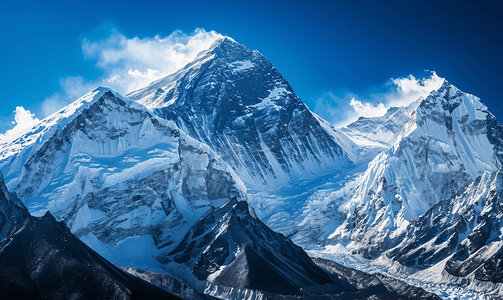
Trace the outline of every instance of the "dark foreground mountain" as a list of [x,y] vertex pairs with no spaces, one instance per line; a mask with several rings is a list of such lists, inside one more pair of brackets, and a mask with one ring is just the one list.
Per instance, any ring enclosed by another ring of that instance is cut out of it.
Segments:
[[8,192],[0,173],[0,225],[3,233],[7,233],[5,238],[0,241],[0,290],[2,299],[181,299],[149,283],[128,274],[117,268],[97,254],[72,234],[68,228],[61,222],[57,222],[49,212],[44,216],[39,218],[30,216],[27,210],[15,195]]
[[[221,208],[213,208],[194,224],[180,244],[164,258],[169,267],[181,275],[183,280],[199,291],[204,291],[214,296],[232,299],[361,299],[365,298],[386,299],[439,299],[434,295],[423,290],[383,276],[378,277],[351,269],[326,260],[318,259],[314,261],[299,247],[282,235],[271,230],[256,217],[246,201],[237,201],[233,199]],[[159,274],[145,274],[143,278],[152,282],[159,282]]]
[[[378,299],[402,299],[406,300],[419,299],[427,300],[425,299],[437,300],[441,298],[434,294],[427,292],[421,288],[409,285],[399,280],[379,274],[375,274],[371,275],[351,268],[345,267],[335,262],[318,258],[312,260],[318,267],[326,273],[333,283],[302,288],[294,295],[288,295],[276,294],[263,291],[244,289],[230,289],[220,286],[207,286],[209,292],[226,292],[221,296],[226,299],[253,299],[284,300],[329,300]],[[173,281],[171,277],[166,275],[140,270],[129,270],[127,271],[163,288],[171,290],[187,290],[186,286]],[[206,295],[202,295],[195,299],[218,299]]]
[[315,265],[304,251],[282,235],[274,232],[250,213],[248,202],[233,199],[221,208],[212,209],[196,222],[179,245],[164,258],[165,262],[186,265],[198,281],[208,281],[214,284],[237,288],[256,289],[274,293],[287,294],[296,294],[302,287],[332,283],[327,275]]

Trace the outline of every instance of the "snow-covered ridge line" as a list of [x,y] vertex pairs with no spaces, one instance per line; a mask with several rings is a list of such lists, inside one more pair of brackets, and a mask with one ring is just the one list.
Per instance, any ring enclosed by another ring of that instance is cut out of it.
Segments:
[[[15,176],[10,169],[4,167],[7,160],[10,164],[18,166],[12,169],[19,169],[22,163],[28,159],[25,153],[38,149],[45,141],[68,123],[85,108],[92,103],[98,100],[109,89],[105,87],[99,87],[53,114],[42,120],[39,123],[16,134],[0,141],[0,169],[4,174],[8,187],[13,188],[9,182],[11,178]],[[12,162],[12,156],[16,156],[17,161]]]

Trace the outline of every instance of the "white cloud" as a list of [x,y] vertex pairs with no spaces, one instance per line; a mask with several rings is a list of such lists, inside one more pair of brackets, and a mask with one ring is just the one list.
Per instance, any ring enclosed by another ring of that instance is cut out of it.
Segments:
[[413,75],[409,75],[409,76],[405,78],[391,79],[399,87],[396,87],[406,94],[413,92],[421,93],[423,94],[427,94],[433,90],[439,87],[443,82],[443,78],[440,78],[433,70],[431,77],[427,78],[420,79],[416,79]]
[[376,106],[370,103],[366,102],[362,102],[353,98],[351,100],[349,105],[353,108],[355,112],[358,116],[373,117],[381,116],[385,114],[387,110],[383,103],[380,103],[376,105]]
[[12,136],[19,132],[20,132],[37,124],[40,120],[35,117],[35,114],[33,114],[28,110],[21,106],[17,106],[14,112],[15,116],[15,121],[11,122],[16,125],[11,129],[6,131],[4,134],[0,134],[0,140],[4,138]]
[[[374,117],[384,115],[389,108],[395,106],[405,106],[422,97],[426,97],[430,92],[440,87],[444,80],[434,72],[430,72],[430,76],[419,79],[411,75],[403,78],[391,79],[380,88],[370,90],[365,98],[352,93],[345,93],[343,97],[339,97],[331,92],[325,93],[316,98],[314,111],[331,123],[336,127],[343,127],[355,121],[360,117]],[[387,92],[373,92],[376,90],[381,90],[384,88]]]
[[396,86],[396,91],[395,95],[390,93],[388,102],[390,106],[404,106],[409,104],[416,100],[420,97],[425,97],[432,91],[439,88],[442,84],[444,82],[444,78],[439,77],[433,70],[430,77],[419,79],[415,78],[412,74],[405,78],[391,79],[391,80]]
[[214,41],[224,36],[214,31],[207,32],[203,29],[197,29],[189,35],[180,31],[176,31],[164,38],[159,36],[140,38],[136,37],[128,38],[115,30],[107,38],[97,41],[83,40],[82,45],[83,54],[86,59],[95,59],[97,67],[103,71],[103,75],[98,79],[89,81],[80,76],[67,77],[60,80],[61,90],[44,99],[41,105],[41,112],[44,117],[48,116],[99,86],[107,86],[123,95],[134,90],[141,88],[156,80],[172,73],[194,60],[198,53],[209,48]]
[[103,70],[104,78],[101,84],[109,86],[120,93],[125,94],[145,86],[155,80],[171,74],[193,60],[199,52],[209,48],[212,43],[223,35],[213,31],[208,32],[203,29],[196,29],[192,34],[186,34],[180,31],[176,31],[166,37],[159,36],[140,38],[128,38],[115,30],[109,37],[99,41],[90,41],[86,39],[81,43],[85,58],[97,60],[96,66]]

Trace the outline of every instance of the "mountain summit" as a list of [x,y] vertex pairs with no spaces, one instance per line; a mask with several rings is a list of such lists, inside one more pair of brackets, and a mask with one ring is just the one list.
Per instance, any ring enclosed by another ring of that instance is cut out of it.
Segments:
[[439,202],[450,198],[468,186],[486,172],[495,172],[502,166],[501,153],[501,126],[479,98],[461,91],[445,80],[442,85],[419,103],[389,149],[381,153],[370,162],[367,169],[363,175],[345,187],[347,193],[342,197],[335,199],[339,205],[331,207],[337,211],[325,214],[345,214],[343,224],[328,237],[332,240],[352,240],[351,248],[365,256],[374,257],[402,241],[407,227],[411,221],[418,219]]
[[335,139],[297,96],[278,70],[257,51],[252,51],[228,37],[217,41],[207,50],[200,53],[195,60],[175,73],[159,80],[140,90],[130,93],[126,97],[145,105],[160,117],[173,121],[183,130],[193,137],[209,146],[234,168],[245,183],[263,186],[274,186],[278,183],[286,183],[290,178],[312,176],[324,171],[331,170],[351,163]]

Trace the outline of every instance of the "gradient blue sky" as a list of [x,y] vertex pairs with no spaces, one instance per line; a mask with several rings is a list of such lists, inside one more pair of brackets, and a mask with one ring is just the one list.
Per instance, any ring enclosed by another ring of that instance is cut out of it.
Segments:
[[125,1],[0,1],[0,54],[1,60],[0,85],[0,133],[10,128],[16,106],[24,106],[40,118],[44,117],[43,101],[57,95],[63,102],[76,95],[61,90],[66,78],[78,78],[85,87],[111,74],[112,70],[97,66],[98,58],[83,54],[83,41],[94,42],[106,39],[115,33],[130,39],[136,37],[140,39],[168,36],[177,29],[189,35],[199,28],[229,36],[251,49],[257,49],[270,60],[290,83],[295,91],[311,109],[333,122],[338,122],[347,111],[352,98],[377,106],[395,87],[389,79],[405,77],[411,74],[418,78],[431,75],[427,70],[432,70],[462,90],[480,97],[501,122],[503,118],[503,105],[500,99],[503,74],[503,1],[256,1]]

